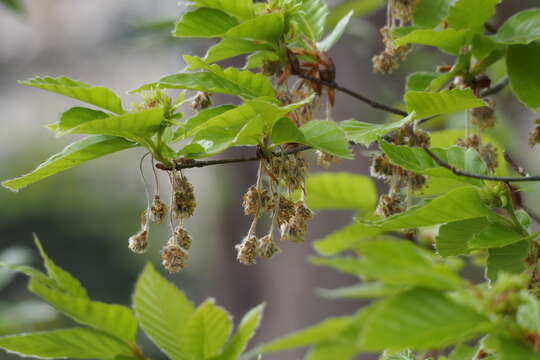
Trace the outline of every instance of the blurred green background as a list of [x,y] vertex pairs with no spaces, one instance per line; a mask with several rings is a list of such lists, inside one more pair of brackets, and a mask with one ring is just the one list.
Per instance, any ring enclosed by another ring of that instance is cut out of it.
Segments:
[[[123,95],[126,106],[140,99],[125,93],[143,83],[182,69],[182,54],[202,54],[211,42],[173,39],[169,35],[171,21],[186,9],[175,1],[121,0],[41,0],[24,2],[24,12],[17,13],[0,4],[0,110],[2,125],[0,132],[0,179],[10,178],[26,172],[73,140],[69,138],[56,139],[44,126],[57,120],[58,114],[77,102],[51,93],[18,85],[17,81],[40,75],[63,75],[97,85],[107,86]],[[136,255],[127,250],[127,238],[138,230],[139,214],[147,203],[138,170],[142,150],[134,149],[92,162],[39,183],[16,194],[4,189],[0,191],[0,248],[4,260],[39,265],[32,243],[32,232],[40,237],[49,255],[60,265],[82,280],[95,300],[129,304],[131,290],[146,260],[159,265],[159,251],[168,237],[167,226],[152,228],[150,250],[144,255]],[[268,302],[265,318],[254,342],[263,341],[318,321],[327,316],[351,313],[361,304],[354,301],[332,301],[318,298],[314,289],[336,287],[354,283],[353,279],[307,264],[306,256],[313,253],[310,242],[349,222],[353,214],[342,212],[320,212],[311,223],[307,243],[299,245],[283,244],[283,253],[271,260],[249,267],[236,263],[234,245],[242,239],[250,223],[241,209],[241,195],[255,180],[255,165],[248,163],[192,170],[186,173],[196,190],[198,205],[195,217],[187,222],[194,240],[188,269],[169,277],[197,303],[210,296],[234,314],[237,321],[246,310],[263,301]],[[348,33],[331,52],[337,67],[337,82],[384,102],[398,104],[404,87],[405,75],[413,71],[429,71],[451,60],[430,49],[422,49],[413,53],[398,72],[384,77],[371,73],[371,59],[382,47],[377,29],[385,23],[385,13],[378,7],[382,0],[358,0],[347,3],[364,15],[352,21]],[[70,322],[26,292],[26,279],[18,276],[12,281],[1,272],[0,333],[70,326]],[[494,135],[533,173],[540,173],[539,149],[531,150],[526,143],[526,135],[536,115],[527,110],[504,91],[497,99],[499,128]],[[335,120],[354,118],[371,122],[384,121],[387,116],[338,93]],[[507,1],[500,5],[495,25],[499,24],[516,11],[539,4],[536,0]],[[335,165],[329,170],[366,173],[367,161],[361,150],[356,159]],[[528,185],[528,204],[540,212],[539,187]],[[301,352],[267,356],[271,359],[299,359]],[[145,342],[146,353],[154,359],[162,359],[150,343]],[[236,149],[222,156],[234,156],[244,153],[245,149]],[[339,14],[345,8],[337,2],[332,2]],[[449,126],[462,124],[447,118]],[[0,352],[0,359],[14,358]],[[241,59],[229,64],[242,65]],[[496,79],[501,76],[495,71],[492,75]],[[322,171],[313,165],[313,171]]]

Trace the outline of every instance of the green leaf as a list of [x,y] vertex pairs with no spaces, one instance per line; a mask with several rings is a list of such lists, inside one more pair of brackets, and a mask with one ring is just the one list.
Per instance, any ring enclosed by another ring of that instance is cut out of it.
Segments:
[[284,24],[283,15],[280,13],[275,12],[275,13],[266,14],[258,16],[256,18],[248,20],[228,30],[223,36],[226,38],[236,38],[268,41],[272,42],[280,40],[282,38],[284,30]]
[[109,89],[102,87],[94,87],[88,84],[70,79],[66,77],[60,77],[56,78],[48,77],[37,77],[35,78],[20,82],[23,85],[34,87],[53,92],[82,101],[113,112],[119,114],[124,113],[120,98]]
[[458,0],[449,10],[449,14],[447,20],[450,27],[456,29],[469,29],[478,33],[483,32],[485,23],[495,15],[495,8],[501,0],[478,0],[474,1],[464,0]]
[[[423,148],[394,145],[383,140],[379,140],[379,146],[389,158],[392,163],[413,172],[437,177],[449,178],[458,181],[472,184],[480,186],[484,183],[481,180],[473,179],[455,175],[452,171],[442,167],[438,164],[431,157]],[[488,171],[487,167],[480,157],[479,153],[473,149],[466,149],[455,146],[448,149],[441,149],[435,148],[430,150],[442,160],[448,163],[458,169],[471,173],[481,175],[487,175]]]
[[138,326],[132,311],[127,307],[119,305],[111,305],[94,301],[81,297],[75,297],[49,287],[37,278],[31,278],[29,285],[29,290],[41,297],[41,298],[79,323],[93,327],[117,338],[125,341],[130,344],[135,344],[135,340]]
[[275,123],[273,127],[271,136],[271,140],[274,145],[278,145],[288,143],[305,143],[306,141],[304,135],[292,121],[291,119],[285,117],[280,119]]
[[182,17],[177,23],[173,32],[174,37],[209,38],[220,37],[230,29],[238,24],[238,21],[233,17],[219,10],[202,7],[189,12],[184,13]]
[[483,218],[474,218],[452,222],[445,224],[440,227],[436,241],[436,249],[439,254],[444,257],[469,254],[470,250],[467,243],[477,234],[483,230],[489,223],[486,218],[482,217]]
[[0,347],[10,352],[16,353],[21,356],[27,356],[53,359],[53,358],[102,359],[111,359],[121,355],[132,355],[132,352],[128,345],[102,332],[88,328],[73,328],[69,329],[56,330],[45,332],[40,332],[0,337]]
[[122,138],[109,136],[89,136],[69,145],[61,152],[53,156],[39,166],[33,171],[27,174],[17,178],[5,181],[1,184],[5,187],[11,190],[16,191],[50,176],[79,165],[87,161],[91,160],[119,151],[131,148],[137,145]]
[[415,111],[418,119],[436,115],[456,112],[478,107],[487,106],[481,99],[475,97],[471,89],[466,89],[460,89],[446,90],[439,92],[408,91],[404,96],[404,100],[407,106],[409,112]]
[[489,209],[483,202],[478,189],[469,186],[454,189],[428,202],[413,207],[402,213],[392,216],[387,219],[374,224],[381,226],[386,231],[402,229],[429,226],[473,218],[490,216],[494,216]]
[[0,0],[0,4],[1,3],[9,9],[10,9],[20,15],[24,14],[25,13],[25,9],[21,0]]
[[163,109],[160,107],[142,110],[142,111],[92,120],[83,123],[66,131],[66,133],[73,134],[84,134],[107,135],[120,137],[137,142],[141,144],[145,144],[147,139],[159,129],[161,124],[164,119],[163,114]]
[[196,128],[207,121],[217,116],[222,114],[227,111],[234,109],[237,106],[225,104],[227,105],[222,105],[215,107],[204,109],[200,111],[194,116],[188,119],[185,124],[185,130],[187,134],[192,130]]
[[430,85],[432,81],[440,76],[440,73],[420,72],[416,72],[409,75],[406,80],[406,91],[423,91],[427,89]]
[[331,255],[350,249],[354,249],[360,242],[370,238],[379,234],[384,231],[380,228],[376,227],[356,221],[351,224],[330,234],[323,238],[314,242],[314,247],[319,254],[326,255]]
[[326,36],[323,40],[317,43],[317,49],[324,52],[328,51],[342,36],[354,12],[351,10],[343,17],[333,29],[331,33]]
[[249,19],[254,17],[255,13],[253,4],[252,0],[189,0],[194,2],[198,6],[211,8],[216,9],[235,16],[241,19]]
[[383,297],[393,295],[397,292],[401,291],[405,288],[402,286],[396,286],[384,284],[377,282],[365,282],[361,284],[333,289],[317,289],[318,294],[322,297],[330,299],[367,299]]
[[138,320],[148,337],[166,354],[173,360],[177,360],[184,359],[184,353],[181,348],[180,341],[185,334],[186,325],[190,319],[195,310],[193,305],[182,292],[160,275],[156,271],[150,264],[147,264],[136,285],[133,300],[133,306]]
[[384,0],[349,0],[342,3],[335,7],[333,7],[327,21],[327,28],[332,28],[350,11],[354,11],[354,17],[363,17],[371,13],[379,8],[384,4]]
[[218,76],[224,80],[230,82],[239,87],[244,91],[251,93],[251,97],[257,97],[268,96],[273,97],[275,93],[269,80],[263,74],[255,74],[249,71],[244,71],[231,67],[224,69],[217,65],[210,65],[200,58],[192,56],[186,55],[183,58],[191,69],[204,69]]
[[456,56],[465,42],[467,34],[467,30],[457,30],[449,28],[443,30],[421,29],[417,29],[410,32],[405,35],[394,40],[394,44],[397,46],[401,46],[409,44],[417,44],[437,47],[443,51]]
[[540,333],[540,304],[538,300],[535,296],[531,294],[527,294],[526,300],[523,304],[519,305],[516,316],[517,323],[522,329],[529,333]]
[[424,249],[410,243],[388,237],[388,238],[368,240],[358,244],[356,250],[364,257],[360,258],[349,257],[327,258],[310,258],[311,262],[316,265],[327,266],[339,271],[360,277],[367,280],[375,279],[386,285],[399,286],[422,286],[440,289],[455,289],[463,285],[462,281],[446,264],[435,264],[436,258]]
[[326,20],[328,16],[328,7],[324,1],[320,0],[303,0],[302,5],[300,9],[303,13],[308,27],[309,27],[309,31],[304,31],[304,33],[308,33],[313,34],[312,41],[316,42],[320,40],[324,31]]
[[514,226],[501,222],[493,222],[487,226],[478,233],[474,235],[468,244],[471,249],[479,248],[501,248],[525,239],[528,235],[522,233],[522,231]]
[[299,348],[305,347],[327,340],[334,339],[343,330],[351,324],[352,317],[348,316],[342,317],[331,317],[318,324],[310,326],[296,332],[294,332],[273,340],[260,346],[249,352],[249,354],[263,354]]
[[232,323],[229,315],[223,308],[216,306],[214,299],[208,299],[199,306],[190,318],[185,327],[182,338],[180,340],[184,356],[182,359],[191,360],[201,360],[208,359],[220,353],[223,346],[227,340],[232,329]]
[[518,274],[523,272],[525,269],[525,258],[528,256],[530,248],[530,242],[526,240],[519,242],[500,248],[489,249],[489,252],[486,267],[486,278],[492,281],[495,281],[501,271]]
[[309,176],[306,181],[306,191],[308,195],[306,199],[308,206],[315,210],[326,210],[331,209],[335,210],[344,209],[349,209],[366,212],[373,211],[377,202],[377,191],[370,177],[341,172],[343,173],[322,173]]
[[310,350],[306,356],[304,360],[325,360],[330,359],[349,360],[353,360],[357,354],[362,351],[354,344],[348,343],[344,343],[338,340],[336,341],[331,341],[319,343],[314,345]]
[[252,40],[233,38],[225,38],[210,48],[207,53],[204,59],[207,63],[211,63],[240,55],[246,54],[258,51],[274,51],[271,45],[266,43],[258,42]]
[[416,5],[414,13],[414,24],[418,26],[424,27],[433,28],[440,24],[447,16],[450,3],[449,0],[420,0]]
[[81,284],[79,280],[74,277],[69,273],[58,266],[50,259],[44,250],[42,245],[37,236],[34,234],[34,242],[38,250],[41,257],[48,276],[55,284],[58,288],[72,296],[82,298],[87,298],[87,293],[85,288]]
[[419,350],[445,347],[474,337],[486,328],[486,319],[477,313],[471,308],[456,304],[441,292],[422,288],[417,288],[391,297],[373,311],[366,321],[363,331],[359,340],[361,347],[367,350],[383,350],[387,348],[398,349],[414,348]]
[[275,62],[279,61],[279,57],[277,53],[273,51],[267,51],[263,50],[252,54],[248,56],[245,64],[244,69],[248,69],[259,68],[263,67],[266,62]]
[[242,319],[236,332],[229,342],[226,346],[223,352],[216,360],[237,360],[244,350],[260,324],[265,306],[265,304],[263,303],[250,310]]
[[64,134],[69,130],[83,123],[94,120],[106,118],[110,116],[110,115],[104,112],[82,107],[74,107],[61,114],[60,121],[49,125],[48,126],[49,129],[55,132],[60,136]]
[[493,37],[496,42],[506,44],[527,44],[540,39],[540,8],[534,8],[522,11],[512,16],[500,27],[498,31]]
[[410,115],[396,122],[384,124],[378,124],[366,123],[355,120],[350,120],[342,121],[340,124],[344,131],[348,140],[368,146],[379,138],[411,122],[414,118],[415,113]]
[[516,339],[512,339],[504,336],[500,336],[494,339],[496,350],[500,359],[507,360],[505,359],[512,360],[516,359],[523,360],[537,360],[540,355],[540,351],[532,349],[529,345],[527,345],[521,341]]
[[528,45],[513,45],[508,48],[506,61],[510,82],[512,89],[521,102],[533,110],[540,107],[540,74],[538,71],[536,59],[540,56],[540,42],[534,42]]

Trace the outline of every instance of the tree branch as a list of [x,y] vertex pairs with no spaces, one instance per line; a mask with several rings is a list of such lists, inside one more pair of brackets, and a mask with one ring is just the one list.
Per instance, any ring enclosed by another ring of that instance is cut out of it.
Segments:
[[406,117],[408,113],[402,110],[380,103],[374,100],[368,98],[364,96],[349,89],[343,87],[339,85],[335,82],[330,82],[319,79],[303,73],[295,73],[295,75],[306,80],[310,81],[315,82],[321,85],[336,89],[337,90],[357,99],[365,103],[374,108],[384,110],[384,111]]
[[439,165],[451,171],[456,175],[471,178],[490,181],[513,182],[521,182],[536,181],[540,181],[540,176],[533,176],[511,177],[488,176],[470,173],[460,170],[449,164],[435,155],[431,150],[426,147],[423,148],[429,156]]
[[480,92],[480,97],[485,97],[497,94],[498,93],[508,86],[509,82],[509,78],[508,77],[504,77],[501,81],[491,87],[484,90]]
[[[224,159],[212,160],[204,161],[196,160],[192,159],[182,158],[173,161],[175,170],[180,170],[194,168],[200,168],[215,165],[219,165],[226,164],[247,162],[256,161],[260,160],[263,156],[259,151],[253,156]],[[290,155],[298,153],[307,150],[312,149],[310,146],[300,145],[285,151],[276,153],[271,153],[275,156]],[[162,170],[167,171],[173,170],[173,167],[160,163],[155,165],[158,169]]]

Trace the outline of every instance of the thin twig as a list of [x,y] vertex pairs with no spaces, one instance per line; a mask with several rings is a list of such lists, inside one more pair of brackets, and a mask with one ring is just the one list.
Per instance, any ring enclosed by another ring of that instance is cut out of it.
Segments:
[[498,31],[496,27],[488,23],[485,23],[484,26],[487,31],[492,34],[498,33],[496,32]]
[[[505,151],[504,153],[504,157],[507,163],[511,166],[514,171],[522,176],[526,176],[525,177],[529,176],[528,172],[522,167],[518,165],[516,161],[513,159],[509,153]],[[534,220],[536,223],[540,224],[540,215],[537,214],[533,211],[527,206],[521,202],[520,207],[529,214],[530,218]]]
[[380,103],[374,100],[370,99],[365,96],[346,88],[345,88],[334,82],[330,82],[319,79],[304,73],[298,73],[294,75],[309,81],[315,82],[321,85],[336,89],[337,90],[349,95],[365,103],[374,108],[379,109],[395,114],[402,116],[406,116],[409,114],[402,110]]
[[504,77],[503,79],[496,84],[491,87],[484,90],[480,92],[480,97],[485,97],[497,94],[498,93],[508,86],[509,82],[509,78],[508,77]]
[[[208,166],[234,163],[238,163],[256,161],[261,159],[262,155],[258,153],[256,155],[247,157],[240,157],[238,158],[224,159],[203,161],[191,159],[182,159],[175,161],[174,165],[176,170],[179,170],[193,168],[199,168]],[[273,153],[274,156],[290,155],[298,153],[307,150],[311,149],[311,147],[303,145],[301,145],[288,150],[287,150],[282,153]],[[156,164],[157,169],[168,171],[172,170],[172,167],[161,163]]]
[[509,177],[489,176],[470,173],[460,170],[449,164],[435,155],[430,149],[424,147],[424,149],[429,156],[439,165],[451,171],[456,175],[464,177],[490,181],[513,182],[521,182],[536,181],[540,181],[540,176]]

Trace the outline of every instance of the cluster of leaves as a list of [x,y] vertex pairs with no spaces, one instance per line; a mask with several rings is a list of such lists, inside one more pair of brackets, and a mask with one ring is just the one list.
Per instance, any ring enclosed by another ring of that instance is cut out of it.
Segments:
[[236,359],[244,350],[259,324],[265,304],[255,307],[244,316],[233,335],[232,319],[227,311],[216,305],[213,298],[208,299],[196,307],[186,297],[182,292],[160,275],[151,265],[147,265],[138,280],[134,291],[132,308],[116,304],[108,304],[90,299],[86,290],[76,278],[58,266],[49,258],[36,237],[35,241],[44,263],[45,273],[31,267],[20,265],[4,265],[5,268],[25,274],[29,277],[28,289],[80,325],[72,328],[0,337],[0,347],[20,355],[44,358],[113,359],[117,360],[144,359],[144,355],[136,342],[139,325],[149,337],[170,359],[212,359],[217,360]]
[[[143,102],[126,113],[118,96],[109,90],[65,78],[36,78],[22,83],[66,95],[103,109],[76,107],[64,112],[59,121],[49,127],[58,134],[88,134],[25,176],[2,183],[13,191],[99,156],[142,145],[167,167],[178,157],[201,158],[218,154],[233,146],[256,146],[269,157],[279,145],[303,144],[334,156],[352,158],[349,142],[367,146],[375,142],[395,170],[426,176],[427,186],[420,192],[408,191],[405,211],[383,219],[373,216],[378,197],[371,178],[347,173],[329,173],[308,177],[306,185],[307,205],[314,210],[346,209],[358,212],[352,223],[313,244],[320,256],[310,261],[358,277],[363,281],[356,286],[320,291],[329,298],[375,299],[352,316],[327,319],[319,324],[259,346],[243,355],[243,359],[298,347],[310,347],[305,359],[350,359],[362,352],[383,352],[383,360],[428,358],[430,349],[443,351],[439,359],[537,359],[540,355],[540,317],[538,260],[540,248],[528,214],[515,203],[515,189],[507,184],[464,176],[450,169],[483,176],[508,174],[499,146],[496,159],[489,165],[477,146],[455,146],[462,130],[444,130],[431,133],[429,151],[392,141],[397,130],[415,128],[431,117],[489,107],[480,94],[487,88],[485,74],[494,64],[505,61],[514,95],[532,110],[540,106],[539,72],[533,67],[540,51],[540,9],[530,9],[512,16],[493,35],[485,35],[484,24],[493,16],[499,0],[418,0],[411,25],[393,30],[393,41],[396,47],[412,44],[429,45],[455,56],[455,64],[444,71],[414,73],[409,76],[404,101],[408,115],[395,122],[376,124],[357,121],[310,120],[302,124],[295,123],[289,113],[321,101],[318,91],[284,103],[282,89],[272,83],[292,65],[288,49],[296,48],[301,62],[326,51],[340,38],[353,14],[346,13],[327,36],[323,37],[328,10],[320,0],[270,0],[266,3],[254,3],[250,0],[191,0],[195,8],[183,15],[174,28],[175,37],[219,38],[203,58],[185,55],[186,70],[140,87],[135,92],[149,91]],[[261,305],[246,315],[235,335],[226,343],[232,326],[227,314],[208,300],[195,310],[180,292],[168,285],[149,265],[138,282],[134,299],[135,315],[127,308],[92,302],[78,282],[55,266],[43,253],[48,275],[23,267],[13,268],[30,276],[30,290],[79,322],[90,327],[0,338],[1,347],[29,355],[49,357],[144,358],[134,341],[138,321],[152,340],[172,359],[237,359],[260,320]],[[182,91],[175,102],[163,93],[163,88],[238,96],[242,104],[208,107],[185,119],[180,107],[187,101]],[[459,275],[464,262],[457,255],[485,268],[486,282],[476,285]],[[247,54],[245,68],[223,68],[215,62]],[[496,144],[478,130],[481,141]],[[401,0],[388,1],[392,10]],[[79,349],[66,354],[71,344]],[[354,255],[338,255],[346,250]]]

